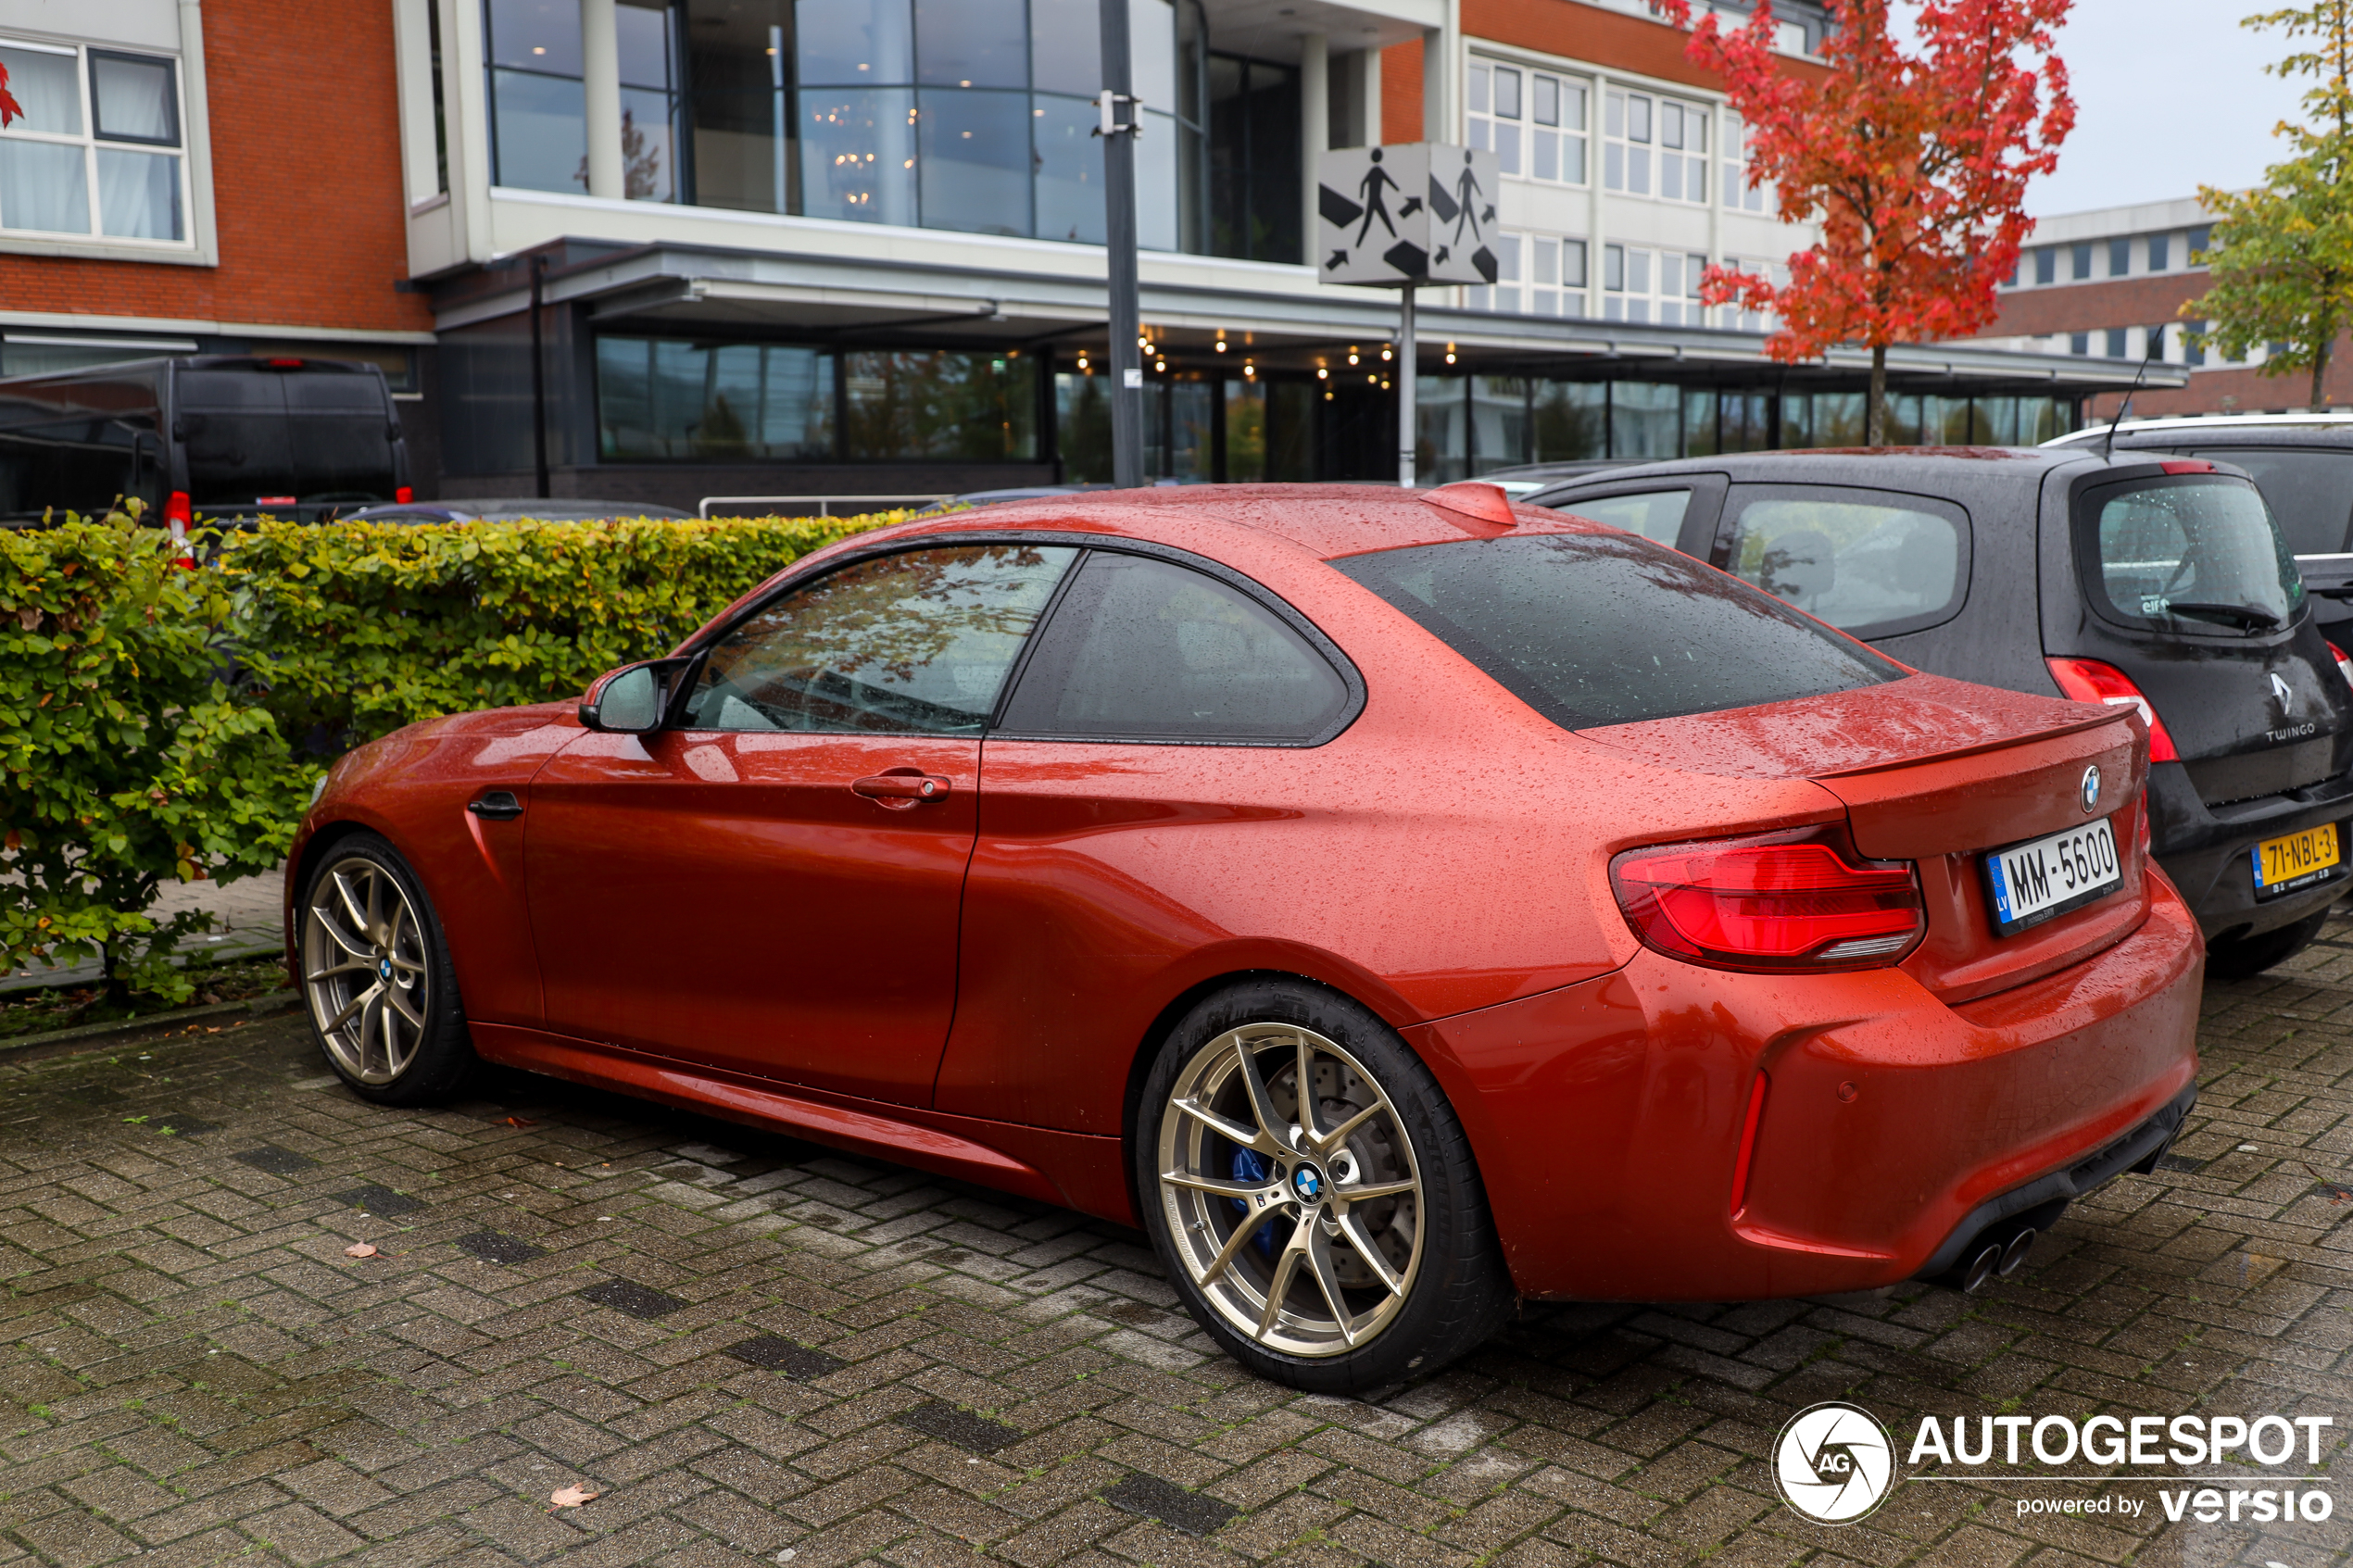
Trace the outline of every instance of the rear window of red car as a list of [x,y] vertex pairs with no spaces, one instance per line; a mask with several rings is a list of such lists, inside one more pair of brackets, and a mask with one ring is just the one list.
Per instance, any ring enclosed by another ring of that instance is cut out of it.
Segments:
[[1403,612],[1549,720],[1569,730],[1749,707],[1849,690],[1903,677],[1904,669],[1760,592],[1680,554],[1627,535],[1517,536],[1419,546],[1335,559],[1331,565]]

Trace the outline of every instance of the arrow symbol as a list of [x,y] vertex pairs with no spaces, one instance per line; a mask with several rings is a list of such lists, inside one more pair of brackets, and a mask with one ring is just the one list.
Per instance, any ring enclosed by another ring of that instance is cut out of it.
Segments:
[[1335,249],[1326,264],[1327,270],[1337,270],[1347,264],[1349,254],[1346,249]]
[[1399,209],[1398,216],[1402,218],[1407,217],[1421,209],[1423,204],[1419,196],[1407,198]]
[[1448,259],[1450,255],[1450,247],[1441,245],[1433,259],[1433,266],[1444,264]]

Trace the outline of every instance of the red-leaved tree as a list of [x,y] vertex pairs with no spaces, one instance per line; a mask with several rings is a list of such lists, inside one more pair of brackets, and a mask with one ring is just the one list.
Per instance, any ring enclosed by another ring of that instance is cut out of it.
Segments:
[[[1783,221],[1820,224],[1820,241],[1790,257],[1788,282],[1717,266],[1703,277],[1702,299],[1778,316],[1767,352],[1782,362],[1819,358],[1831,346],[1868,346],[1872,354],[1866,441],[1883,444],[1887,345],[1971,335],[1997,314],[1996,285],[2011,276],[2031,221],[2021,209],[2028,180],[2056,168],[2058,145],[2074,125],[2074,107],[2051,38],[2073,0],[1919,0],[1914,25],[1918,52],[1908,52],[1890,31],[1890,0],[1830,0],[1831,28],[1820,54],[1829,69],[1817,80],[1793,71],[1774,54],[1775,26],[1768,0],[1758,0],[1746,26],[1729,31],[1710,13],[1692,31],[1687,56],[1717,72],[1746,129],[1750,182],[1773,187]],[[1691,26],[1691,0],[1657,0],[1657,10],[1680,26]]]

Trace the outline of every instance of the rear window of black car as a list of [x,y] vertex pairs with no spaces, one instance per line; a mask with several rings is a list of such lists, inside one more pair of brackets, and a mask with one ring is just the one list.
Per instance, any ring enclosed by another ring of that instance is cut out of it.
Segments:
[[1623,535],[1539,535],[1419,546],[1338,559],[1330,564],[1397,608],[1553,722],[1579,729],[1755,706],[1844,691],[1903,677],[1904,669],[1758,592],[1676,552]]
[[2078,499],[2078,537],[2094,607],[2114,622],[2154,631],[2224,633],[2268,631],[2288,623],[2301,607],[2306,594],[2293,557],[2259,490],[2245,482],[2219,477],[2208,479],[2181,477],[2098,486]]

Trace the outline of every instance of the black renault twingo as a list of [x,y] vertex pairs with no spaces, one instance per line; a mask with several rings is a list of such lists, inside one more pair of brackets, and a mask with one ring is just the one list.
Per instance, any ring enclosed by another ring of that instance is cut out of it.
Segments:
[[2226,977],[2256,973],[2304,947],[2353,880],[2346,835],[2353,812],[2353,669],[2316,626],[2295,561],[2261,494],[2241,470],[2210,460],[2082,449],[1908,448],[1751,453],[1654,464],[1578,478],[1527,498],[1666,542],[1778,595],[1913,667],[2017,690],[2137,708],[2150,727],[2153,853],[2196,911],[2209,945],[2209,972]]

